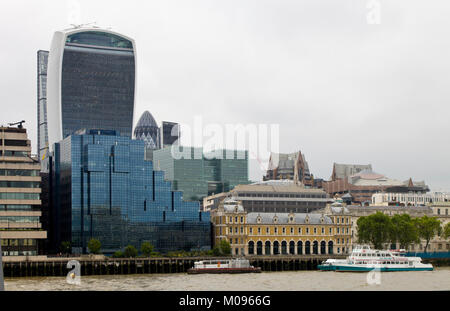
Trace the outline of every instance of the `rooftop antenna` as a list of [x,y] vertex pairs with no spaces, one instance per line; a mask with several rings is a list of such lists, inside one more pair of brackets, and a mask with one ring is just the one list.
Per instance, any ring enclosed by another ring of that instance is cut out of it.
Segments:
[[75,28],[82,28],[84,27],[94,25],[91,27],[95,28],[99,28],[99,26],[98,26],[96,21],[93,21],[93,22],[81,24],[69,24]]
[[20,121],[15,123],[8,123],[9,127],[10,126],[18,125],[18,128],[22,129],[23,127],[23,125],[21,124],[25,123],[25,120]]

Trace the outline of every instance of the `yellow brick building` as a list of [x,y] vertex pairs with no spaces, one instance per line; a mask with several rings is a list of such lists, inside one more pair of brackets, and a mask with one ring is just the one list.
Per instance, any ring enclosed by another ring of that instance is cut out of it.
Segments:
[[228,198],[223,201],[217,209],[211,211],[211,220],[213,224],[214,244],[218,245],[221,239],[225,239],[230,242],[233,255],[269,255],[336,254],[347,253],[351,245],[351,215],[334,215],[330,216],[316,213],[247,213],[238,201]]

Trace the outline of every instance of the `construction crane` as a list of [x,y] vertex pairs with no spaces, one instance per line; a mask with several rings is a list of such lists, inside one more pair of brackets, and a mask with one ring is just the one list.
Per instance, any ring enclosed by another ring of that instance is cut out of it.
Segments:
[[20,121],[15,123],[10,123],[7,125],[12,126],[18,125],[18,128],[21,128],[19,129],[23,128],[23,125],[21,124],[25,123],[25,120]]

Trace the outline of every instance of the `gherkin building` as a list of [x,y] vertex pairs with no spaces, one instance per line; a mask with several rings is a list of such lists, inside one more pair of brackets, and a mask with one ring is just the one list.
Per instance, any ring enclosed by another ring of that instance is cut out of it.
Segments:
[[136,139],[144,141],[146,148],[151,149],[160,149],[160,139],[159,128],[155,120],[149,111],[145,111],[140,118],[138,122],[134,131],[134,135]]

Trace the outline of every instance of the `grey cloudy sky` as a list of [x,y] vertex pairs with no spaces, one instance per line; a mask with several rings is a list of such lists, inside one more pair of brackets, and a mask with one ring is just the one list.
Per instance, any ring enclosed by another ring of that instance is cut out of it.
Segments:
[[[96,22],[101,26],[106,26],[136,39],[138,58],[137,118],[145,110],[149,110],[159,123],[163,120],[192,123],[194,115],[202,116],[206,123],[280,123],[280,152],[293,152],[300,149],[305,155],[315,177],[330,178],[333,162],[346,163],[372,164],[375,171],[400,180],[410,178],[426,181],[433,190],[450,190],[450,105],[450,35],[450,1],[378,0],[381,6],[380,25],[367,24],[368,0],[301,0],[291,1],[237,0],[92,1],[80,1],[80,23]],[[36,50],[48,50],[54,30],[68,28],[74,1],[16,1],[2,1],[0,26],[2,75],[0,79],[1,103],[0,124],[26,119],[35,152],[36,143]],[[262,173],[252,164],[251,179],[259,179]]]

